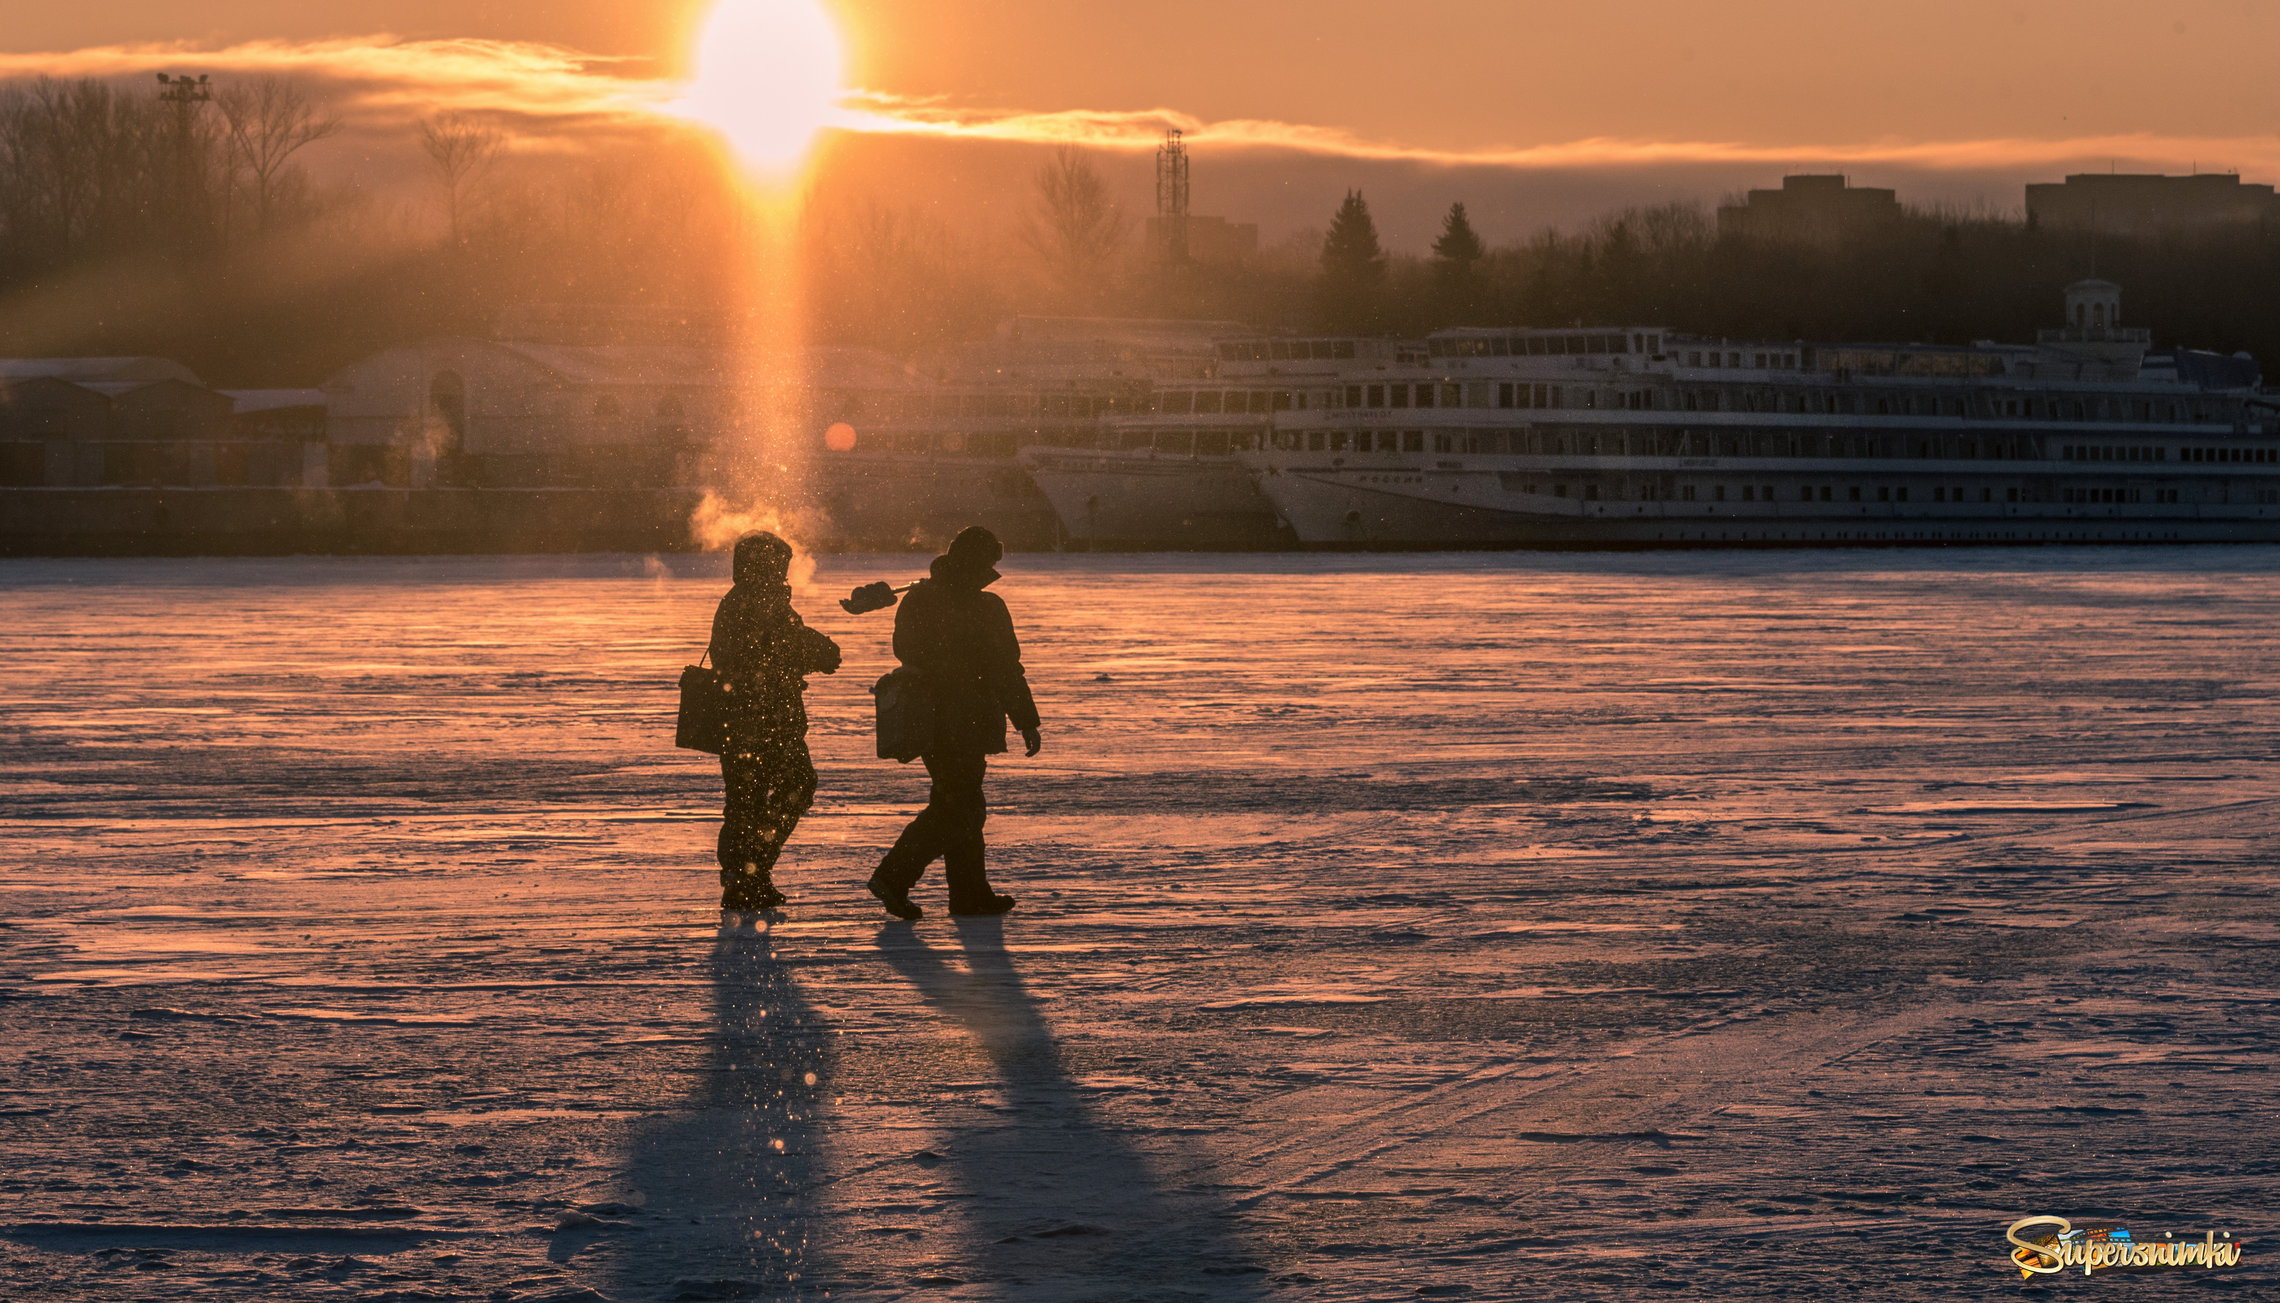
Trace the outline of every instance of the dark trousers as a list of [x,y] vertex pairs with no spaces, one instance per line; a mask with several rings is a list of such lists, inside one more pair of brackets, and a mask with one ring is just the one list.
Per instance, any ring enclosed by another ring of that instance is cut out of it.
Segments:
[[946,885],[952,901],[982,897],[990,893],[984,861],[984,830],[986,807],[983,788],[987,759],[978,753],[922,756],[931,784],[929,804],[903,831],[874,874],[880,883],[908,891],[937,857],[943,860]]
[[742,750],[733,744],[721,756],[726,799],[717,850],[723,887],[733,887],[741,882],[768,882],[773,867],[802,814],[812,805],[818,779],[804,741]]

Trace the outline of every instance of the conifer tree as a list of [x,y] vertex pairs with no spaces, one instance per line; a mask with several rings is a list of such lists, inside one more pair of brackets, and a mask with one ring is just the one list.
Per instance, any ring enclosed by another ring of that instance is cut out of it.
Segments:
[[1444,220],[1443,232],[1432,247],[1438,269],[1451,279],[1463,279],[1469,275],[1474,264],[1485,256],[1485,248],[1470,224],[1462,201],[1453,203]]
[[1348,192],[1325,238],[1320,258],[1322,299],[1326,323],[1333,329],[1358,331],[1370,329],[1377,323],[1379,290],[1386,274],[1386,259],[1367,205],[1359,190]]

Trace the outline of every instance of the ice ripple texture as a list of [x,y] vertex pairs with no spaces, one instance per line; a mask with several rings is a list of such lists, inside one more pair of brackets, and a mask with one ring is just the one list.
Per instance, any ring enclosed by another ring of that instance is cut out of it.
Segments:
[[823,793],[780,873],[796,904],[774,923],[727,925],[709,907],[717,771],[669,745],[673,686],[724,583],[714,558],[0,562],[0,1054],[0,1296],[25,1299],[1492,1298],[1974,1296],[2004,1285],[2002,1225],[2032,1212],[2250,1239],[2234,1273],[2131,1280],[2131,1296],[2268,1288],[2276,1145],[2272,779],[2280,745],[2280,551],[2256,549],[1459,558],[1010,558],[1002,588],[1024,630],[1050,749],[993,765],[994,874],[1024,902],[1006,921],[888,924],[858,885],[923,788],[922,774],[868,757],[868,681],[885,668],[887,616],[844,617],[828,599],[857,581],[904,577],[910,558],[831,558],[801,605],[849,654],[810,694]]

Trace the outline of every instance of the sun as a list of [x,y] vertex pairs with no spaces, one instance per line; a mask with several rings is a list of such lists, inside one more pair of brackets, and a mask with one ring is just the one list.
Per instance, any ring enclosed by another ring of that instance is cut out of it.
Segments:
[[719,0],[703,24],[694,50],[694,76],[679,106],[682,112],[717,129],[746,165],[765,176],[780,177],[797,169],[818,132],[832,120],[842,91],[843,51],[839,32],[819,0]]

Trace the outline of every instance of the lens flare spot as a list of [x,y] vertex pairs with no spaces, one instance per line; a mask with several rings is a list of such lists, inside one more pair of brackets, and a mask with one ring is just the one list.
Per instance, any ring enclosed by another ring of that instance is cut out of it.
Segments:
[[853,426],[843,421],[829,425],[825,433],[824,442],[827,449],[832,452],[843,453],[852,451],[857,446],[857,433]]

